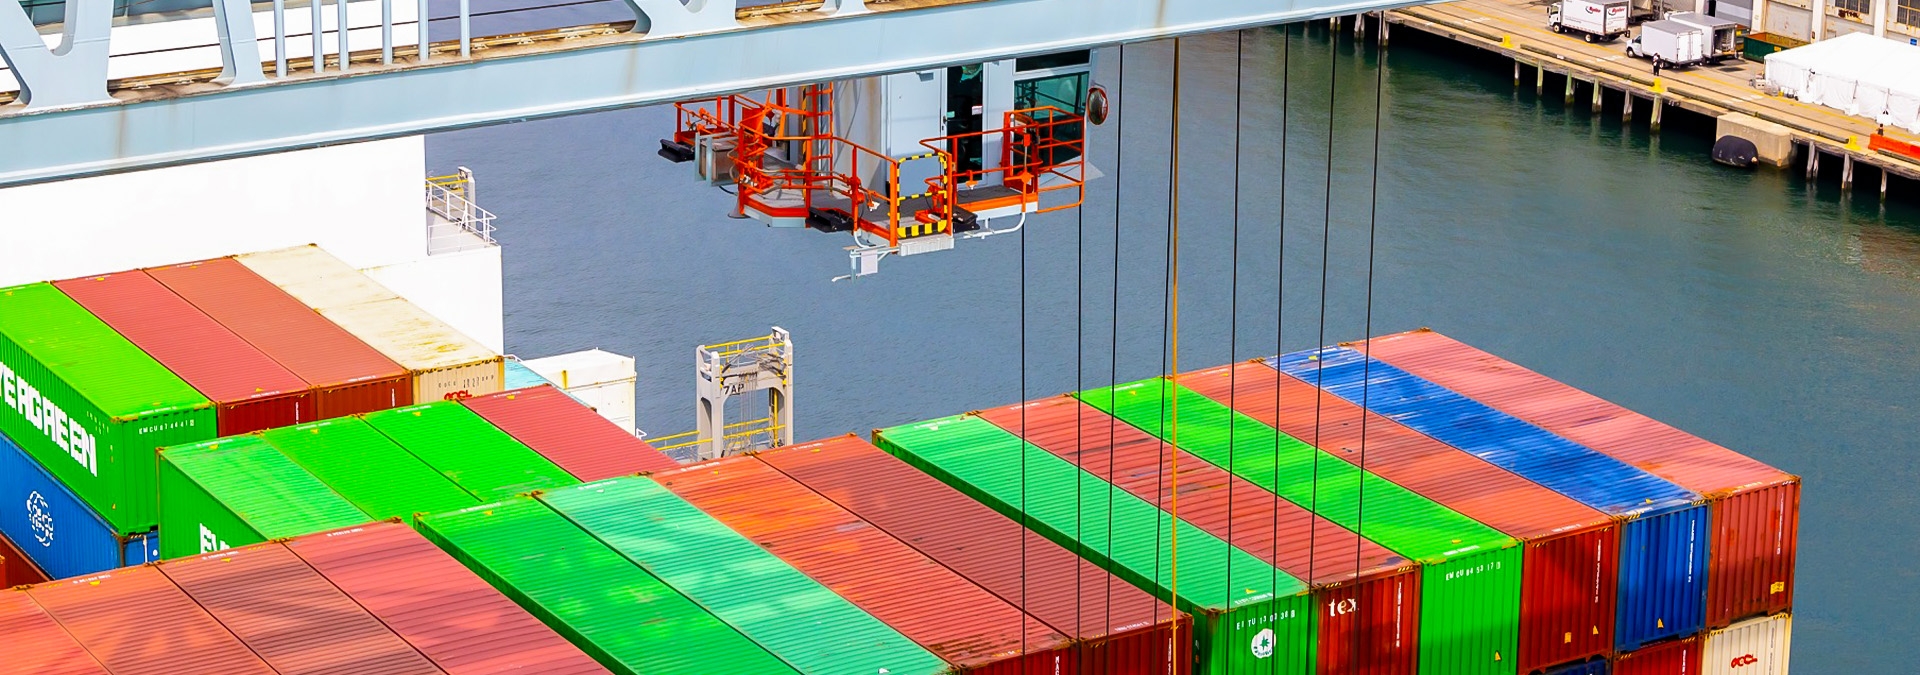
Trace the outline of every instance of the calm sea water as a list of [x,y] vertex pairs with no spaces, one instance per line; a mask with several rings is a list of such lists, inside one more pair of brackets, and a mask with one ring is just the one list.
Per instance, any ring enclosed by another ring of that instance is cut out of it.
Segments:
[[[1802,675],[1912,672],[1908,641],[1920,633],[1920,531],[1914,459],[1920,423],[1920,209],[1805,182],[1786,172],[1741,173],[1707,162],[1711,126],[1672,119],[1661,136],[1573,106],[1511,87],[1506,64],[1398,34],[1385,68],[1370,308],[1367,302],[1376,59],[1349,41],[1328,41],[1321,30],[1288,38],[1273,30],[1189,40],[1183,48],[1180,369],[1192,369],[1362,336],[1428,326],[1805,477],[1794,669]],[[884,262],[882,275],[844,283],[844,238],[726,219],[730,198],[652,154],[672,122],[667,108],[616,112],[439,135],[428,143],[434,169],[469,166],[481,176],[484,205],[503,216],[508,348],[527,358],[598,346],[639,359],[639,425],[656,436],[693,427],[693,346],[757,335],[778,324],[796,336],[799,439],[855,432],[1152,375],[1165,370],[1171,46],[1163,42],[1102,55],[1099,79],[1115,91],[1122,113],[1096,130],[1091,159],[1108,175],[1091,188],[1086,209],[1032,218],[1021,233],[962,243],[956,252]]]

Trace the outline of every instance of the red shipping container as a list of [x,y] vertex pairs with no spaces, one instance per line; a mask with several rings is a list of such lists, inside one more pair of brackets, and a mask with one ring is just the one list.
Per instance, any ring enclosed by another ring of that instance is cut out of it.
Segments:
[[0,590],[0,636],[6,636],[5,658],[0,658],[0,675],[108,675],[108,671],[31,598],[24,592]]
[[[1418,665],[1419,565],[1343,527],[1144,432],[1068,395],[981,412],[981,418],[1112,483],[1151,504],[1170,503],[1174,482],[1166,479],[1165,464],[1177,460],[1181,519],[1267,561],[1314,586],[1315,605],[1330,610],[1319,616],[1317,673],[1412,674]],[[1351,602],[1351,611],[1336,611]]]
[[143,272],[134,271],[55,282],[55,286],[216,404],[218,433],[223,436],[294,425],[317,419],[308,384]]
[[1518,670],[1525,674],[1554,665],[1611,654],[1617,601],[1619,528],[1616,521],[1605,514],[1335,396],[1320,394],[1317,388],[1256,361],[1203,370],[1179,376],[1178,383],[1306,442],[1315,442],[1330,455],[1357,465],[1360,455],[1338,450],[1360,447],[1363,414],[1366,430],[1364,469],[1524,542]]
[[374,675],[439,675],[441,671],[282,545],[264,544],[160,563],[157,568],[281,675],[347,673]]
[[140,566],[30,587],[26,593],[55,619],[66,632],[115,675],[176,675],[182,673],[220,673],[224,675],[272,675],[276,672],[153,566]]
[[462,404],[519,441],[542,455],[584,483],[621,476],[679,469],[681,465],[554,387],[543,385],[462,400]]
[[1746,617],[1782,612],[1791,609],[1797,551],[1800,478],[1432,331],[1420,330],[1373,339],[1370,347],[1375,358],[1705,496],[1710,502],[1706,627],[1723,627]]
[[760,461],[739,456],[652,475],[660,484],[954,666],[954,672],[982,675],[1048,675],[1074,672],[1075,649],[1069,638]]
[[1700,636],[1696,635],[1649,645],[1637,650],[1620,654],[1613,661],[1612,675],[1700,675],[1703,666]]
[[16,586],[46,582],[49,578],[31,559],[3,534],[0,534],[0,588],[10,588]]
[[853,435],[759,452],[757,458],[941,564],[1078,641],[1078,673],[1093,675],[1166,675],[1169,661],[1178,675],[1191,673],[1191,640],[1181,640],[1176,654],[1167,654],[1170,633],[1178,623],[1179,635],[1190,635],[1190,619],[1159,600],[985,506]]
[[537,672],[543,675],[606,675],[609,671],[407,526],[392,521],[298,537],[284,542],[285,547],[449,675],[505,675]]
[[235,260],[224,258],[145,270],[149,275],[311,386],[314,397],[314,419],[328,419],[412,405],[414,380],[408,371]]

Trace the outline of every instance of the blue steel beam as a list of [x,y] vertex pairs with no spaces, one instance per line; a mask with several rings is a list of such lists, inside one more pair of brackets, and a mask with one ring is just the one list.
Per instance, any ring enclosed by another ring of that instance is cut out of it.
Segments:
[[486,49],[466,58],[435,57],[267,79],[243,76],[240,84],[203,83],[114,92],[110,101],[50,109],[28,109],[16,104],[0,107],[0,187],[548,117],[658,104],[722,94],[1327,17],[1419,4],[1417,0],[900,0],[883,4],[833,3],[820,11],[736,20],[733,0],[697,0],[688,11],[676,0],[627,0],[643,17],[635,31]]

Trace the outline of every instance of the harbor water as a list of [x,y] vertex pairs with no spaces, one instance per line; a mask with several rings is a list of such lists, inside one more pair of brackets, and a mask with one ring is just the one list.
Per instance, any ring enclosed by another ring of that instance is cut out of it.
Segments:
[[[1854,196],[1784,171],[1743,172],[1710,163],[1711,123],[1672,113],[1660,134],[1620,121],[1616,100],[1604,116],[1512,84],[1507,64],[1400,30],[1383,69],[1372,51],[1322,25],[1305,32],[1265,30],[1188,40],[1182,48],[1179,369],[1185,371],[1424,325],[1805,478],[1793,663],[1801,675],[1911,671],[1902,637],[1920,633],[1920,536],[1912,452],[1920,431],[1913,384],[1920,383],[1920,208],[1864,190]],[[727,219],[732,198],[653,154],[657,139],[670,133],[672,108],[620,111],[443,134],[428,141],[431,168],[471,167],[481,179],[480,202],[501,216],[508,350],[527,358],[596,347],[637,357],[639,426],[657,435],[694,427],[693,346],[758,335],[777,324],[796,336],[797,438],[805,441],[1149,377],[1166,369],[1171,43],[1103,51],[1096,79],[1112,91],[1120,112],[1092,132],[1089,157],[1105,176],[1090,185],[1085,208],[1032,217],[1019,232],[963,242],[953,252],[884,261],[881,275],[844,282],[846,237]],[[1374,163],[1376,82],[1383,106]]]

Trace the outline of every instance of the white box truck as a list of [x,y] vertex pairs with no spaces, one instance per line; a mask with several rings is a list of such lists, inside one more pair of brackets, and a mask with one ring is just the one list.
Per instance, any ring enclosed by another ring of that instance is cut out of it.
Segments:
[[1630,56],[1652,60],[1664,67],[1683,67],[1705,62],[1707,58],[1707,29],[1672,20],[1659,20],[1642,24],[1640,34],[1628,43],[1625,49]]
[[1628,33],[1629,0],[1564,0],[1549,5],[1547,22],[1550,28],[1558,33],[1575,33],[1581,35],[1588,43],[1612,41]]
[[1697,27],[1707,31],[1705,58],[1710,62],[1717,63],[1724,59],[1740,57],[1740,50],[1737,42],[1739,27],[1735,22],[1695,12],[1676,12],[1668,15],[1666,19]]

